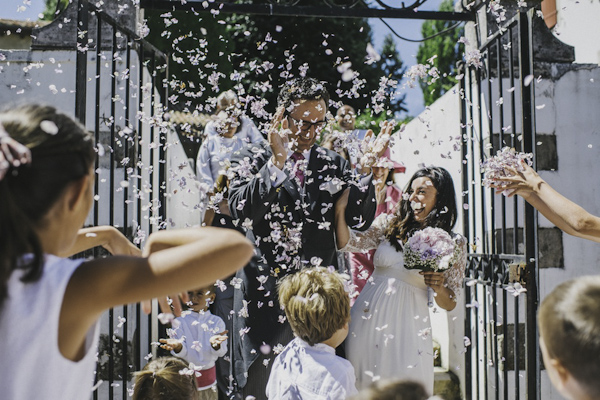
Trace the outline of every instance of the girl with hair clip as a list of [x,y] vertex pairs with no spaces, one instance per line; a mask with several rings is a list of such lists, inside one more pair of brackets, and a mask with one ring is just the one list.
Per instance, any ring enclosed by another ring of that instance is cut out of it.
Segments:
[[[161,231],[149,235],[143,254],[113,227],[96,227],[81,229],[91,208],[93,197],[95,152],[92,137],[80,124],[49,106],[22,105],[0,113],[0,261],[0,355],[11,362],[0,365],[0,385],[6,398],[17,399],[51,398],[80,399],[89,397],[92,388],[99,332],[98,319],[105,310],[120,305],[180,292],[205,285],[230,274],[245,264],[252,254],[252,245],[240,234],[232,230],[208,228]],[[88,260],[64,258],[96,246],[102,246],[115,256],[109,258]],[[33,375],[37,384],[30,384]]]
[[[466,263],[466,241],[461,235],[451,233],[457,214],[454,186],[451,176],[444,168],[431,167],[418,170],[409,181],[398,210],[392,215],[381,214],[367,231],[361,232],[350,230],[342,217],[347,204],[346,195],[336,203],[336,228],[338,245],[342,251],[358,251],[377,249],[373,259],[375,268],[371,279],[367,282],[352,308],[350,329],[346,344],[346,354],[355,369],[359,391],[378,379],[409,379],[421,382],[429,393],[433,392],[434,369],[433,364],[433,348],[429,316],[427,288],[433,288],[437,305],[446,310],[452,310],[456,305],[456,297],[461,287]],[[452,235],[460,251],[453,265],[445,272],[427,272],[406,269],[404,265],[403,246],[413,233],[427,227],[441,228]]]

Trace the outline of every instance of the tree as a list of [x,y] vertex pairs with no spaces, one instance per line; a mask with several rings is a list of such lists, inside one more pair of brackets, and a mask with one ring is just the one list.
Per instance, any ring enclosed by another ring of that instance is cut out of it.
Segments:
[[[423,42],[419,47],[417,55],[418,64],[429,64],[433,67],[437,67],[440,72],[439,78],[435,79],[430,76],[429,79],[418,81],[423,92],[424,102],[426,106],[431,104],[454,86],[457,82],[454,76],[456,71],[456,64],[460,59],[463,51],[462,44],[458,44],[458,40],[463,34],[464,30],[462,27],[450,28],[456,23],[452,21],[424,21],[421,29],[422,35],[425,38],[432,36],[449,29],[448,33],[443,33]],[[439,11],[453,11],[453,0],[444,0],[440,5]]]
[[[169,84],[171,107],[192,111],[211,112],[218,92],[234,88],[252,109],[254,118],[267,118],[267,112],[273,112],[279,86],[288,78],[304,74],[326,82],[333,101],[352,105],[358,111],[372,106],[371,100],[380,87],[381,77],[400,82],[402,75],[402,62],[391,37],[385,41],[380,61],[367,55],[367,46],[373,41],[368,19],[354,18],[275,17],[271,16],[158,10],[149,9],[143,11],[150,33],[145,39],[169,55]],[[384,103],[394,114],[404,110],[402,97]],[[53,19],[57,1],[66,3],[70,0],[46,0],[49,19]],[[322,5],[321,0],[306,0],[303,5]]]
[[[400,81],[400,77],[404,74],[405,70],[394,40],[392,35],[390,34],[385,36],[382,46],[381,57],[376,66],[383,72],[383,76],[395,80]],[[390,111],[393,115],[400,112],[406,112],[407,110],[403,105],[404,103],[405,95],[398,97],[396,94],[394,89],[390,88],[386,102],[386,110]]]
[[[223,90],[234,88],[246,99],[249,107],[253,105],[254,117],[266,117],[266,112],[260,112],[268,103],[269,112],[273,112],[279,86],[288,78],[305,74],[327,82],[333,100],[352,105],[357,111],[369,106],[371,98],[379,86],[380,78],[384,75],[399,81],[402,75],[402,63],[393,42],[383,49],[384,57],[378,62],[366,59],[368,45],[371,41],[371,30],[366,19],[344,19],[301,17],[276,18],[269,16],[229,14],[198,14],[178,12],[166,13],[148,9],[146,14],[151,32],[147,39],[161,49],[171,52],[170,70],[174,78],[171,83],[171,90],[178,97],[186,96],[186,101],[194,96],[192,103],[200,107]],[[389,104],[393,112],[402,111],[402,99],[397,99]],[[320,4],[319,0],[312,0],[315,5]]]
[[45,8],[42,14],[43,14],[41,20],[47,21],[51,21],[55,19],[58,14],[63,10],[64,10],[69,3],[69,0],[45,0]]
[[149,34],[145,39],[152,44],[169,55],[169,78],[170,104],[172,108],[190,111],[211,112],[212,106],[209,101],[210,97],[215,97],[219,92],[230,89],[233,85],[227,80],[222,80],[221,77],[229,77],[234,72],[234,68],[226,55],[233,51],[233,44],[227,39],[227,27],[209,13],[202,13],[179,11],[168,12],[159,10],[145,10],[146,22],[149,28]]

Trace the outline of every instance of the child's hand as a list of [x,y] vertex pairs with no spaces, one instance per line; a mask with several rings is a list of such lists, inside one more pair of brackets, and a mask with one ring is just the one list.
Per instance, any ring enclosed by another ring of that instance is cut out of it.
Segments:
[[228,330],[224,331],[211,337],[209,341],[210,341],[211,345],[214,350],[219,350],[221,346],[222,343],[228,339],[227,332],[228,334]]
[[[180,317],[184,310],[184,306],[190,301],[189,296],[187,292],[181,292],[181,293],[157,298],[158,304],[160,309],[162,313],[168,314],[172,314],[176,317]],[[143,312],[148,315],[152,312],[152,300],[146,300],[141,302]]]
[[[180,341],[176,339],[160,339],[159,342],[161,343],[160,347],[164,349],[169,351],[173,351],[177,353],[181,352],[182,348],[182,345]],[[211,341],[212,343],[212,339],[211,337]]]
[[117,229],[109,226],[110,227],[105,227],[107,230],[107,235],[108,241],[101,246],[114,255],[120,255],[141,256],[142,254],[141,250],[137,247],[128,239]]

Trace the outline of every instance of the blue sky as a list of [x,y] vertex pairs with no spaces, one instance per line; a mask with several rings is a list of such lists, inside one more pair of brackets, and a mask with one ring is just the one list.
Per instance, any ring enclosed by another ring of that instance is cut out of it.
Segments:
[[[9,19],[28,20],[36,20],[44,8],[44,0],[2,0],[2,7],[0,10],[0,18]],[[422,20],[401,20],[387,19],[386,21],[401,36],[411,39],[421,39],[421,30]],[[419,44],[396,39],[397,46],[405,66],[409,66],[417,63],[416,56]],[[419,88],[407,89],[406,103],[410,115],[415,116],[419,114],[424,108],[422,94]],[[370,23],[373,29],[374,37],[373,36],[375,49],[380,50],[384,38],[390,31],[379,19],[371,19]],[[420,9],[437,10],[442,0],[430,0]],[[20,12],[18,10],[22,5],[26,9]]]

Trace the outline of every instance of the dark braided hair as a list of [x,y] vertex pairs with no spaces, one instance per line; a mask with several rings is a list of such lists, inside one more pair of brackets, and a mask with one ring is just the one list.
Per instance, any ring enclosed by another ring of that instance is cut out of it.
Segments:
[[429,178],[437,192],[435,205],[431,212],[427,215],[424,222],[424,226],[437,227],[442,229],[450,233],[456,222],[457,216],[457,211],[454,186],[452,178],[448,171],[440,167],[429,167],[418,170],[411,178],[406,187],[399,207],[394,218],[386,232],[386,237],[389,241],[398,251],[402,251],[402,245],[397,241],[406,242],[411,235],[417,230],[422,228],[421,223],[415,220],[409,197],[412,193],[412,183],[417,179],[423,177]]
[[[5,130],[12,138],[30,149],[32,158],[31,163],[9,168],[7,174],[0,182],[0,306],[7,297],[7,282],[14,270],[18,268],[25,270],[22,281],[31,282],[38,280],[42,274],[43,264],[43,250],[34,228],[43,226],[44,218],[69,183],[83,177],[88,174],[96,156],[92,137],[83,126],[66,115],[49,106],[33,105],[20,105],[0,112],[0,122]],[[26,253],[34,255],[30,262],[20,264],[19,259]]]

